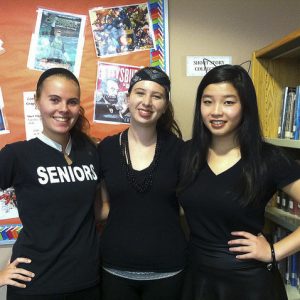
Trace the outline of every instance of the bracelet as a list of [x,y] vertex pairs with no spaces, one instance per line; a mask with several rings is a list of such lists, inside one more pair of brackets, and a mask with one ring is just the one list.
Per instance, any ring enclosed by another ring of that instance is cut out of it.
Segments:
[[271,263],[267,264],[267,268],[270,272],[273,269],[277,268],[277,264],[275,252],[273,243],[271,242],[268,244],[270,245],[271,253],[272,260]]

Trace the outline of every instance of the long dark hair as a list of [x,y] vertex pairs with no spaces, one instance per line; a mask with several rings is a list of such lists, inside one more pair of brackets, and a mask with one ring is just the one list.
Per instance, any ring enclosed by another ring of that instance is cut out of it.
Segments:
[[[62,77],[66,79],[71,80],[78,86],[79,92],[79,96],[81,92],[79,82],[75,75],[70,71],[64,68],[51,68],[42,73],[37,83],[36,90],[36,101],[39,101],[42,92],[44,81],[48,78],[52,76]],[[90,124],[88,120],[85,116],[85,112],[83,107],[81,105],[78,118],[76,122],[70,131],[71,136],[76,136],[80,137],[84,136],[90,139],[89,135],[88,137],[88,132],[90,128]]]
[[243,196],[243,204],[246,205],[250,203],[254,203],[257,198],[263,191],[263,184],[261,180],[266,169],[263,154],[264,143],[262,137],[258,111],[256,92],[252,81],[245,69],[237,65],[224,65],[213,68],[203,78],[198,87],[196,99],[192,138],[188,144],[186,156],[184,161],[182,177],[179,187],[180,192],[194,182],[200,170],[206,162],[209,148],[211,141],[211,134],[204,124],[202,120],[200,109],[203,92],[206,87],[211,84],[225,82],[232,84],[236,90],[240,98],[242,109],[242,117],[241,122],[236,132],[236,140],[240,147],[242,167],[241,181],[238,185],[239,191]]

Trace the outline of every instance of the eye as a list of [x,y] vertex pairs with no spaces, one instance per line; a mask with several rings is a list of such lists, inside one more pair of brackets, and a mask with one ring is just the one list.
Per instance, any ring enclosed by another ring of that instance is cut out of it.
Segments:
[[60,98],[56,97],[50,97],[49,99],[52,103],[56,104],[60,102]]
[[159,94],[155,94],[157,95],[153,95],[153,97],[155,100],[159,100],[163,99],[163,96]]
[[78,104],[80,103],[79,99],[70,99],[69,101],[68,99],[68,104],[72,106],[80,105]]
[[224,101],[224,104],[228,106],[234,105],[237,101],[236,99],[228,99]]
[[208,105],[212,103],[212,100],[210,98],[206,97],[202,98],[202,101],[201,102],[206,105]]

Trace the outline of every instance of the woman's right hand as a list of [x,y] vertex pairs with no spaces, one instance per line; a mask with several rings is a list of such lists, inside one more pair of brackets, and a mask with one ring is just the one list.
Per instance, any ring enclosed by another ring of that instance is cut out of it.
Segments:
[[9,264],[2,270],[0,270],[0,287],[5,285],[9,285],[21,288],[26,288],[26,284],[25,283],[21,283],[18,281],[22,281],[27,282],[31,281],[35,274],[31,272],[24,269],[20,268],[17,267],[19,263],[27,263],[27,264],[31,263],[31,260],[27,258],[23,258],[19,257],[21,258],[16,258],[13,262]]

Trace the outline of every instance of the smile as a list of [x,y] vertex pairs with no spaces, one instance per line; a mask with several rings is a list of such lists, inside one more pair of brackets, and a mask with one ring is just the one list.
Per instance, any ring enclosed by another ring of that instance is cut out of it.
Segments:
[[55,119],[57,121],[61,122],[65,122],[69,121],[70,118],[68,117],[54,116],[53,115],[53,119]]

